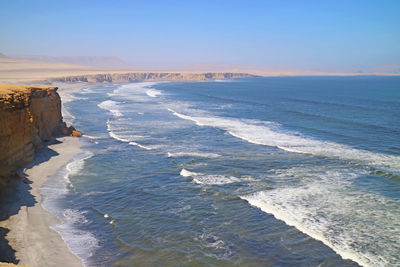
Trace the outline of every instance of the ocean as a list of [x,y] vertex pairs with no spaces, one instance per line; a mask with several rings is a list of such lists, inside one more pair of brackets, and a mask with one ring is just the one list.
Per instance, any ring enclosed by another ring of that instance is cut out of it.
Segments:
[[43,207],[57,215],[63,223],[54,227],[72,250],[88,266],[400,266],[400,77],[372,77],[289,77],[255,78],[198,82],[149,82],[89,87],[74,95],[64,106],[73,125],[83,133],[84,151],[48,181],[42,189]]

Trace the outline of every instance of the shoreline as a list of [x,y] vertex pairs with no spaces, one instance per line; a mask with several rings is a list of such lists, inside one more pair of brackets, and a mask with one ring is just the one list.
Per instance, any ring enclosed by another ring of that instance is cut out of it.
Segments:
[[18,264],[24,265],[32,267],[37,266],[61,266],[68,262],[69,266],[83,266],[83,262],[75,255],[70,250],[66,242],[62,239],[61,235],[50,227],[62,223],[57,217],[42,207],[42,198],[40,190],[44,184],[77,155],[81,153],[81,142],[78,138],[70,137],[61,137],[52,142],[44,148],[36,153],[34,161],[27,165],[21,174],[23,179],[14,181],[11,185],[6,188],[2,195],[8,200],[3,205],[4,212],[10,215],[8,219],[0,222],[0,227],[8,228],[9,232],[5,236],[14,251]]
[[[45,183],[57,175],[59,171],[73,161],[75,157],[85,152],[81,148],[83,144],[79,138],[73,137],[58,137],[46,144],[44,148],[36,152],[34,160],[20,169],[18,173],[21,179],[16,179],[1,190],[0,227],[2,237],[0,241],[1,256],[4,260],[31,267],[38,266],[61,266],[68,262],[68,266],[84,266],[83,260],[73,253],[60,233],[55,230],[54,226],[62,224],[61,219],[54,213],[44,208],[41,190]],[[71,95],[87,87],[95,86],[92,84],[74,83],[76,84],[57,83],[58,91],[61,98],[62,108],[62,115],[70,125],[73,119],[63,104],[72,100]]]
[[[86,152],[81,148],[84,144],[82,139],[70,137],[61,137],[51,142],[35,154],[35,160],[18,173],[24,178],[13,182],[14,186],[10,191],[11,198],[4,204],[6,211],[7,209],[14,210],[19,209],[18,213],[14,215],[10,215],[9,219],[0,222],[0,226],[9,230],[6,237],[15,253],[16,258],[19,260],[18,264],[29,266],[58,266],[68,264],[68,266],[85,266],[85,258],[80,258],[75,250],[71,249],[67,239],[64,239],[62,233],[58,232],[54,226],[62,224],[62,220],[57,218],[57,214],[47,209],[43,203],[43,199],[41,194],[41,190],[47,181],[51,179],[64,179],[57,176],[60,170],[64,168],[73,161],[75,157]],[[62,100],[62,113],[64,120],[69,124],[73,124],[73,117],[64,106],[64,104],[74,100],[73,94],[78,92],[85,88],[90,88],[99,85],[98,83],[87,83],[80,82],[76,83],[52,83],[59,88],[58,92]],[[0,207],[0,214],[4,208]],[[115,85],[119,83],[111,83]]]

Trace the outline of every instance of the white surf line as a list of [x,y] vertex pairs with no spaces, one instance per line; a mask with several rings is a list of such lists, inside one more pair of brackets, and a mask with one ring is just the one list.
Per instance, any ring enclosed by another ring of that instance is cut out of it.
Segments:
[[206,158],[216,158],[221,156],[221,155],[213,153],[201,152],[167,152],[167,156],[170,157],[181,157],[190,156]]
[[155,98],[164,94],[160,91],[155,89],[150,89],[146,91],[146,94],[151,97]]
[[337,158],[347,160],[354,160],[360,162],[379,168],[385,169],[391,172],[400,173],[400,157],[398,156],[376,153],[365,150],[356,149],[348,146],[328,141],[321,141],[299,135],[293,135],[283,132],[281,132],[267,126],[267,123],[261,121],[256,125],[253,120],[225,118],[209,116],[210,117],[190,116],[179,113],[170,108],[167,109],[179,118],[195,122],[199,126],[207,126],[221,129],[226,131],[231,135],[250,143],[261,145],[276,147],[283,150],[294,153],[311,154],[309,155]]
[[153,148],[145,146],[135,142],[132,141],[128,143],[131,145],[136,146],[137,146],[143,149],[148,150],[153,150]]
[[118,102],[111,100],[106,100],[96,105],[102,109],[106,110],[110,112],[115,116],[118,117],[122,117],[123,115],[119,109],[118,108]]
[[218,175],[209,174],[197,173],[189,171],[185,169],[182,169],[180,173],[181,177],[192,177],[194,183],[204,185],[221,185],[233,183],[238,182],[242,181],[241,180],[237,178],[232,176]]

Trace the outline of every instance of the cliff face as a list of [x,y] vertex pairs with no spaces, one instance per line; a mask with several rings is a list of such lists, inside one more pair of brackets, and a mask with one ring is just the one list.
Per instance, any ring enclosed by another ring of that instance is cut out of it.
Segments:
[[55,87],[22,86],[18,85],[0,85],[0,184],[5,183],[7,178],[21,166],[33,160],[35,150],[43,147],[43,142],[51,140],[54,134],[59,134],[65,131],[66,125],[62,122],[61,107],[61,101]]
[[51,81],[56,82],[95,82],[99,83],[108,82],[123,83],[128,82],[151,81],[198,81],[218,79],[244,78],[249,77],[255,77],[255,75],[244,73],[229,73],[225,72],[221,73],[195,73],[173,72],[131,72],[129,73],[120,73],[98,74],[85,75],[73,76],[57,78],[50,79]]

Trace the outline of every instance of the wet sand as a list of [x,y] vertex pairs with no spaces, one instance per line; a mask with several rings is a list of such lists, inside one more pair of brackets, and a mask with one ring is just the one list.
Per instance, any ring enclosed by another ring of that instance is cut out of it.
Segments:
[[57,139],[46,147],[36,153],[35,160],[31,163],[20,173],[22,180],[15,181],[3,193],[3,213],[8,213],[9,219],[0,222],[0,227],[9,229],[6,238],[12,248],[16,251],[15,256],[19,264],[33,267],[40,266],[83,266],[81,260],[71,252],[66,244],[58,233],[50,228],[53,225],[60,223],[58,219],[52,214],[41,207],[41,197],[39,190],[45,182],[61,168],[74,158],[73,157],[81,152],[81,142],[79,138],[69,137],[63,137]]

